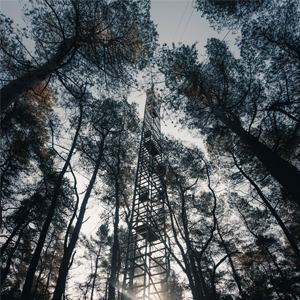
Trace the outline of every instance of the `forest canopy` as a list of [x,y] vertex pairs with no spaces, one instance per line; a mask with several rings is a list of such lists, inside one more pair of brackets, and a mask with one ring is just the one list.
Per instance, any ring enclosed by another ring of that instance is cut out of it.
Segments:
[[[132,208],[137,192],[149,196],[138,182],[138,167],[157,177],[161,185],[160,198],[164,205],[163,214],[164,230],[168,243],[164,242],[169,267],[166,280],[167,296],[152,299],[238,300],[300,299],[300,56],[300,3],[295,0],[195,0],[192,5],[198,17],[204,17],[215,30],[227,29],[239,32],[236,42],[239,56],[233,54],[227,41],[212,37],[207,39],[204,56],[199,54],[196,44],[159,45],[157,27],[151,19],[151,1],[141,0],[62,0],[33,0],[24,12],[27,28],[20,30],[7,15],[0,14],[1,116],[1,300],[55,299],[101,299],[106,300],[125,299],[122,288],[128,258],[127,249],[134,212]],[[163,123],[165,115],[178,127],[202,139],[201,145],[162,134],[156,137],[144,131],[146,115]],[[140,119],[136,103],[129,101],[130,93],[143,85],[141,78],[148,78],[151,68],[151,80],[146,83],[147,95],[159,100],[161,113],[156,106],[145,106],[145,120]],[[141,152],[149,146],[149,161],[159,153],[162,163],[158,166],[140,166]],[[34,53],[29,51],[22,42],[29,37],[35,48]]]

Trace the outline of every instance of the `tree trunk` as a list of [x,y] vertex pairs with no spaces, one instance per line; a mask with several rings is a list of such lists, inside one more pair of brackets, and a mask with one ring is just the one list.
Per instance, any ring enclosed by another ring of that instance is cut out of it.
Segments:
[[[180,190],[181,204],[182,207],[181,212],[182,222],[184,230],[184,236],[187,249],[189,255],[192,272],[193,273],[192,275],[194,279],[194,283],[196,290],[193,294],[197,297],[195,300],[203,298],[202,291],[203,289],[205,292],[205,287],[204,287],[200,277],[200,270],[198,271],[196,266],[194,252],[191,245],[187,222],[188,222],[185,206],[186,206],[185,199],[185,197],[183,189],[178,180],[177,180],[176,180]],[[177,179],[177,175],[176,178]]]
[[50,265],[49,273],[48,273],[46,285],[44,291],[42,295],[42,299],[46,298],[47,292],[49,296],[49,290],[48,292],[50,281],[50,280],[52,273],[53,270],[51,266]]
[[271,213],[275,218],[279,225],[283,231],[291,246],[295,253],[298,258],[298,259],[300,263],[300,251],[297,245],[292,236],[279,216],[276,211],[271,205],[260,189],[257,185],[244,171],[238,164],[235,157],[233,153],[231,153],[232,156],[234,160],[236,166],[242,174],[250,183],[255,189],[260,197],[263,201],[266,206],[270,211]]
[[74,249],[78,238],[83,221],[86,209],[87,204],[100,166],[103,154],[104,148],[104,143],[106,136],[103,136],[99,147],[99,153],[97,159],[95,163],[95,167],[93,173],[83,200],[80,209],[79,215],[73,232],[68,246],[64,252],[59,271],[59,274],[56,285],[52,300],[60,300],[64,292],[65,288],[66,279],[68,274],[69,269],[69,265],[72,255]]
[[34,276],[38,263],[40,255],[42,251],[47,234],[50,225],[54,214],[57,202],[60,192],[60,187],[64,176],[66,172],[73,154],[76,145],[80,130],[82,121],[82,116],[83,114],[82,107],[80,104],[80,116],[76,132],[73,141],[72,145],[67,158],[65,162],[64,166],[58,177],[54,190],[52,199],[48,214],[42,229],[38,242],[29,267],[21,296],[20,300],[29,300],[30,291],[32,286]]
[[119,244],[119,237],[118,233],[119,225],[119,185],[118,178],[115,178],[116,182],[115,181],[116,201],[114,228],[114,236],[112,253],[111,266],[111,272],[110,276],[109,285],[108,300],[115,300],[115,292],[116,282],[117,264],[118,260]]
[[18,231],[21,228],[22,224],[24,229],[31,221],[27,221],[24,226],[24,224],[25,220],[29,213],[32,208],[36,203],[33,201],[27,210],[23,213],[22,218],[21,216],[18,223],[16,226],[13,231],[10,235],[6,241],[2,246],[0,250],[0,256],[1,258],[9,244],[15,236],[16,235]]
[[13,255],[16,250],[18,247],[22,237],[23,233],[23,231],[28,224],[29,222],[22,228],[22,229],[19,234],[19,236],[15,244],[15,245],[8,255],[8,257],[5,268],[4,269],[2,264],[1,273],[1,286],[2,286],[9,272],[12,261]]
[[107,276],[105,288],[105,294],[104,299],[106,300],[107,299],[108,289],[108,273]]
[[100,245],[96,258],[95,266],[95,270],[94,274],[95,273],[92,283],[91,291],[91,295],[90,300],[93,300],[93,297],[95,285],[96,279],[98,268],[98,261],[101,253],[102,245]]
[[209,106],[213,114],[232,131],[239,136],[242,141],[250,148],[266,169],[279,183],[285,190],[293,199],[296,204],[300,207],[300,171],[295,167],[279,156],[275,153],[269,148],[248,132],[244,130],[236,116],[233,121],[229,117],[215,107],[211,98],[211,96],[208,92],[202,91],[206,98]]
[[121,135],[119,135],[118,148],[118,153],[116,169],[115,171],[113,167],[109,166],[114,174],[115,188],[115,196],[116,194],[115,205],[114,230],[114,234],[111,263],[111,270],[109,283],[108,300],[115,300],[116,280],[116,278],[117,272],[120,266],[119,263],[119,217],[120,201],[119,197],[120,193],[119,179],[120,171],[120,162],[121,140]]
[[[187,276],[189,283],[190,288],[193,296],[193,299],[204,299],[203,294],[201,289],[199,290],[198,291],[194,284],[192,272],[189,261],[185,252],[183,248],[182,243],[178,238],[178,233],[176,230],[174,222],[175,216],[175,215],[169,202],[168,197],[166,197],[167,202],[167,206],[170,212],[171,225],[174,237],[176,243],[179,248],[183,261],[185,268],[184,270],[182,265],[179,263]],[[179,226],[177,225],[178,229],[181,230]],[[177,255],[173,255],[174,259]],[[167,190],[165,185],[165,190]],[[197,295],[201,294],[201,296]],[[182,232],[181,235],[183,236]]]
[[217,226],[216,210],[217,206],[217,198],[213,189],[211,186],[210,176],[207,163],[206,162],[203,158],[201,158],[204,164],[205,164],[206,174],[208,182],[207,187],[208,185],[209,190],[210,190],[214,200],[214,205],[212,211],[213,221],[213,225],[210,231],[210,236],[202,247],[201,251],[198,256],[197,258],[197,262],[199,271],[199,276],[202,283],[202,284],[206,299],[211,299],[210,295],[207,289],[205,279],[204,279],[201,267],[201,260],[202,256],[208,247],[214,236],[214,232]]
[[39,282],[41,277],[43,272],[44,272],[45,264],[44,265],[41,261],[41,266],[38,276],[37,276],[34,290],[31,295],[31,299],[35,299],[36,298]]
[[16,79],[11,81],[11,82],[3,87],[0,92],[1,94],[1,108],[3,111],[9,106],[21,97],[23,93],[24,93],[46,79],[50,76],[52,72],[60,68],[62,63],[67,56],[74,47],[76,43],[76,39],[74,36],[73,38],[65,39],[58,48],[55,54],[50,58],[48,62],[34,70],[30,71]]
[[251,230],[243,214],[240,211],[240,213],[244,220],[246,225],[246,227],[248,230],[257,240],[262,246],[265,250],[267,254],[271,259],[273,263],[278,271],[284,283],[284,286],[286,289],[291,295],[294,300],[297,300],[297,297],[295,295],[291,286],[291,282],[288,280],[280,267],[276,261],[276,259],[273,255],[269,250],[269,248],[265,245],[263,237],[259,235],[255,234],[253,230]]
[[222,236],[220,231],[218,223],[217,224],[217,230],[222,243],[223,243],[225,250],[227,256],[232,270],[234,279],[238,287],[239,293],[243,300],[246,300],[246,296],[242,289],[241,284],[241,282],[240,277],[236,271],[236,270],[231,257],[230,252],[227,245]]
[[[190,242],[187,220],[187,217],[185,209],[185,200],[184,191],[178,179],[178,175],[171,169],[176,179],[176,185],[178,186],[181,202],[181,216],[183,227],[183,233],[179,232],[186,244],[187,251],[188,253],[186,254],[180,242],[177,237],[177,233],[174,225],[172,213],[171,216],[171,222],[174,236],[176,243],[179,248],[186,268],[185,272],[187,276],[189,281],[190,287],[194,300],[205,299],[203,292],[203,287],[200,280],[198,271],[195,263],[195,259],[193,251]],[[166,201],[171,213],[172,209],[168,200]],[[181,231],[181,228],[177,225],[178,229]],[[175,220],[175,214],[174,218]]]

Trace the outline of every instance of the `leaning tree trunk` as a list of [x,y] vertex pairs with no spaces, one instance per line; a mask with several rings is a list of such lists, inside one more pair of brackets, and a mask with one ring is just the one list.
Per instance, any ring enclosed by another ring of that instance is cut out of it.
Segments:
[[241,279],[237,272],[230,254],[230,252],[228,248],[228,246],[224,240],[222,235],[220,231],[218,223],[217,224],[217,230],[222,243],[224,246],[225,251],[227,256],[232,270],[233,276],[234,279],[238,287],[239,292],[242,299],[245,300],[246,300],[246,295],[243,290],[241,284]]
[[300,250],[295,242],[293,237],[274,208],[272,206],[259,187],[244,171],[238,164],[236,159],[233,153],[231,153],[235,163],[235,165],[239,170],[241,173],[250,183],[255,189],[262,200],[271,213],[275,218],[279,225],[283,231],[291,246],[295,253],[298,258],[298,259],[300,263]]
[[184,232],[184,236],[187,249],[189,254],[189,258],[195,284],[195,287],[197,291],[194,295],[197,295],[198,299],[201,299],[202,293],[202,289],[205,293],[205,287],[202,282],[200,277],[199,274],[202,270],[197,270],[194,251],[191,244],[188,227],[188,220],[186,210],[186,205],[184,191],[183,187],[180,184],[176,175],[177,174],[175,174],[178,187],[180,191],[181,205],[182,207],[181,212],[181,216]]
[[80,208],[79,217],[78,215],[77,221],[68,246],[66,248],[60,265],[59,274],[56,285],[52,300],[61,300],[63,293],[64,293],[66,280],[68,274],[70,261],[71,261],[72,254],[79,236],[85,213],[87,204],[94,184],[96,179],[97,174],[100,167],[103,155],[104,147],[104,142],[107,135],[104,135],[99,146],[99,153],[96,161],[94,170],[86,192]]
[[[178,233],[176,231],[174,224],[172,212],[170,215],[171,219],[171,223],[175,241],[180,250],[183,260],[185,267],[185,272],[188,278],[192,295],[194,300],[205,299],[205,297],[203,294],[204,287],[198,272],[195,261],[195,258],[190,241],[189,233],[188,228],[188,221],[186,212],[185,207],[185,200],[184,189],[180,183],[178,179],[178,175],[172,169],[172,173],[173,173],[176,179],[176,184],[179,190],[180,197],[181,203],[181,216],[183,227],[183,232],[181,231],[180,234],[184,241],[188,252],[186,254],[183,248],[182,243],[177,237]],[[168,200],[167,199],[167,205],[171,213],[172,209]],[[177,223],[175,215],[174,214],[174,218],[177,224],[177,229],[181,230]]]
[[255,238],[258,242],[263,248],[271,259],[274,265],[278,271],[284,283],[283,287],[285,288],[287,292],[291,295],[294,300],[297,300],[297,298],[294,293],[292,286],[291,287],[292,282],[288,280],[288,279],[285,275],[280,266],[278,265],[276,257],[271,253],[268,247],[264,242],[264,238],[260,235],[259,234],[255,234],[253,230],[251,230],[245,217],[241,212],[240,210],[239,212],[244,220],[246,227],[248,230]]
[[300,171],[295,167],[285,160],[279,156],[255,137],[245,130],[243,128],[240,122],[236,116],[233,121],[226,115],[218,109],[215,106],[209,93],[205,91],[202,91],[208,102],[208,104],[213,114],[224,124],[231,130],[240,137],[240,138],[246,145],[250,147],[253,152],[263,165],[266,169],[277,181],[293,199],[296,204],[300,207]]
[[3,87],[0,92],[1,94],[1,108],[3,111],[10,105],[20,98],[22,94],[31,89],[35,86],[41,82],[45,80],[50,76],[52,72],[60,68],[62,63],[69,54],[74,47],[76,43],[76,38],[72,37],[64,40],[58,48],[55,54],[47,62],[36,69],[32,70],[12,81],[8,84]]
[[[177,239],[179,235],[175,227],[174,221],[176,222],[177,226],[177,227],[180,231],[180,227],[176,221],[176,217],[171,206],[169,201],[167,195],[166,196],[167,206],[169,210],[170,216],[171,226],[176,245],[177,245],[180,251],[182,258],[184,266],[178,260],[178,263],[187,276],[191,292],[193,296],[193,299],[204,299],[203,292],[202,294],[202,289],[197,289],[194,283],[193,276],[189,260],[183,247],[182,244],[181,240]],[[176,259],[176,254],[172,256]],[[181,232],[180,236],[183,236],[183,233]],[[167,190],[165,185],[165,190]]]
[[30,221],[26,222],[25,225],[24,224],[24,222],[26,218],[29,213],[29,208],[20,219],[19,223],[17,225],[6,241],[2,246],[0,250],[0,257],[2,257],[2,256],[6,250],[10,243],[16,235],[18,231],[22,226],[23,224],[24,226],[23,226],[22,230],[27,226]]
[[14,254],[20,243],[21,239],[23,235],[24,228],[28,225],[29,221],[21,230],[19,234],[19,236],[12,250],[8,253],[8,257],[7,259],[5,269],[3,265],[2,264],[1,273],[1,286],[2,286],[8,275],[10,270],[10,266],[11,266]]
[[76,145],[80,130],[82,121],[83,110],[82,109],[82,105],[80,105],[80,116],[76,132],[73,141],[72,145],[67,158],[65,162],[64,166],[58,177],[54,190],[53,195],[48,213],[41,232],[40,236],[29,267],[20,300],[25,300],[29,299],[30,292],[33,282],[34,276],[45,241],[49,227],[53,218],[58,198],[60,193],[60,189],[63,178],[66,172],[73,154]]
[[95,269],[94,276],[92,282],[91,293],[90,300],[93,300],[93,296],[95,287],[96,280],[98,269],[99,258],[100,258],[102,248],[102,244],[101,243],[98,251],[98,252],[96,256]]

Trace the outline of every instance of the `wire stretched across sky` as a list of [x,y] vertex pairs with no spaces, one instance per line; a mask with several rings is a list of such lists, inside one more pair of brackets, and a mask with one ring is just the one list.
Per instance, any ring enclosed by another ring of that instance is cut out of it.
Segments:
[[176,36],[179,28],[180,26],[186,11],[189,3],[190,1],[191,0],[188,1],[182,16],[177,28],[177,29],[173,38],[172,43],[173,43]]
[[193,9],[191,13],[187,23],[181,37],[179,41],[180,43],[181,41],[181,40],[185,32],[190,20],[192,15],[194,11],[194,6]]

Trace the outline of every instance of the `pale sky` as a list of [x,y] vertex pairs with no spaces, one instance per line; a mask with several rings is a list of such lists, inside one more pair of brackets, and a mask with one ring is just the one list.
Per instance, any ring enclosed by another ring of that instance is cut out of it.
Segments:
[[[167,43],[170,47],[173,41],[177,47],[179,42],[190,45],[198,41],[198,47],[199,54],[205,54],[205,46],[208,38],[215,37],[223,40],[229,30],[223,30],[220,34],[209,27],[209,23],[205,18],[201,18],[201,13],[194,9],[194,0],[151,0],[151,16],[154,23],[158,25],[157,29],[160,36],[159,41],[160,44]],[[226,38],[233,47],[235,37],[229,33]]]

